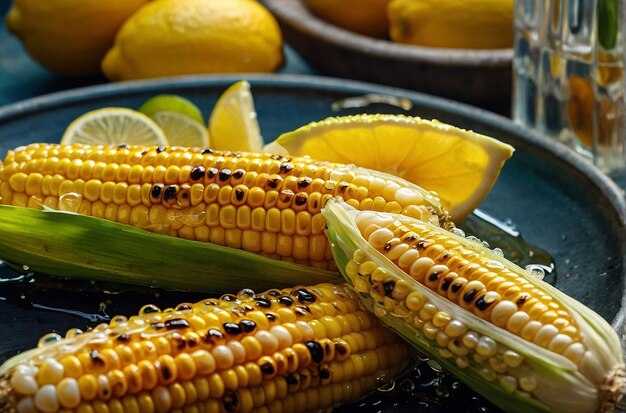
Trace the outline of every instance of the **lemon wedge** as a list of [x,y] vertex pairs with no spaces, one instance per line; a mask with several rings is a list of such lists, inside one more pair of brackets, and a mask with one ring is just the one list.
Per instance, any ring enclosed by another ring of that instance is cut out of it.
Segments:
[[428,190],[437,192],[443,204],[456,222],[462,220],[481,203],[493,186],[505,161],[510,158],[514,150],[510,145],[480,134],[454,127],[437,121],[399,115],[357,115],[344,117],[330,118],[320,122],[315,122],[280,136],[276,141],[266,147],[267,151],[287,153],[296,156],[309,155],[314,158],[366,167],[399,176]]
[[171,146],[198,147],[209,147],[209,136],[206,127],[202,124],[182,114],[169,111],[161,111],[152,115],[152,119],[160,126]]
[[109,107],[88,112],[74,120],[66,129],[61,140],[62,145],[76,143],[92,145],[122,145],[120,144],[151,146],[157,145],[162,146],[168,145],[168,140],[158,124],[142,113],[126,108]]
[[175,112],[186,116],[200,123],[204,123],[203,115],[198,107],[191,101],[181,96],[170,94],[162,94],[150,98],[139,107],[138,111],[152,118],[156,113],[165,111],[170,112]]
[[258,123],[252,95],[250,89],[250,85],[247,81],[243,80],[232,85],[221,95],[212,111],[209,121],[209,133],[211,137],[211,145],[214,149],[236,151],[259,152],[263,151],[263,141]]

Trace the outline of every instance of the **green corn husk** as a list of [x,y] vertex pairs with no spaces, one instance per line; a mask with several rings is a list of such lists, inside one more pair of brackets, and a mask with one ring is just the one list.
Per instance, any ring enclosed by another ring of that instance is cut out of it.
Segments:
[[[611,410],[619,398],[619,391],[624,382],[624,365],[619,339],[608,323],[591,310],[512,263],[476,243],[425,223],[399,215],[387,214],[407,226],[410,222],[424,224],[430,229],[443,232],[466,248],[478,252],[484,257],[497,262],[529,281],[534,287],[547,293],[570,312],[579,329],[584,345],[594,358],[593,368],[584,370],[565,357],[521,338],[479,317],[416,281],[368,243],[362,236],[354,220],[360,214],[372,214],[372,212],[357,211],[340,200],[330,200],[323,211],[328,227],[328,234],[337,265],[348,282],[355,289],[365,306],[410,343],[437,361],[447,370],[501,408],[508,412],[564,412],[579,413]],[[358,255],[372,261],[377,269],[384,271],[394,285],[401,280],[409,284],[409,290],[421,293],[427,301],[480,336],[496,341],[499,356],[508,350],[524,358],[519,366],[510,368],[503,374],[486,374],[487,358],[475,358],[476,352],[461,356],[438,344],[435,339],[427,337],[422,329],[425,321],[419,321],[418,312],[410,312],[403,302],[398,302],[386,295],[382,298],[372,287],[371,277],[346,268],[359,263],[353,259],[356,251]],[[537,387],[528,393],[517,386],[519,379],[536,379]],[[582,371],[595,373],[603,371],[604,381],[595,384]]]
[[0,205],[0,257],[13,267],[20,269],[24,266],[35,273],[154,287],[214,293],[223,293],[247,287],[262,289],[288,287],[298,284],[304,285],[341,280],[340,276],[336,273],[269,258],[237,249],[152,233],[138,228],[101,219],[73,213]]

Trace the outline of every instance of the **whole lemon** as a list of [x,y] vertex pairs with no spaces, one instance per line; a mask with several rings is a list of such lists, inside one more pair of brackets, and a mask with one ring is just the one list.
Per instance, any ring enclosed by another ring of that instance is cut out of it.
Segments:
[[113,47],[106,55],[102,63],[102,68],[106,76],[113,81],[143,78],[189,74],[227,72],[269,72],[277,70],[283,63],[282,35],[275,19],[265,8],[253,0],[158,0],[148,4],[127,20],[118,33]]
[[87,76],[99,73],[102,58],[113,43],[116,33],[124,21],[139,8],[148,2],[148,0],[14,0],[12,7],[6,17],[7,28],[19,38],[32,58],[48,69],[67,76]]
[[306,5],[317,15],[323,19],[337,26],[365,35],[375,37],[386,37],[388,30],[388,24],[386,12],[387,6],[390,0],[306,0]]
[[513,0],[392,0],[387,9],[390,23],[390,36],[393,41],[431,47],[477,49],[511,48],[513,44]]

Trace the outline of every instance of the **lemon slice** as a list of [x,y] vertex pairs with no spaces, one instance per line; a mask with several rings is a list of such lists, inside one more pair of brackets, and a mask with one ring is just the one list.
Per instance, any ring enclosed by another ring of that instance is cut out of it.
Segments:
[[144,102],[138,110],[143,113],[152,118],[156,113],[165,111],[170,112],[175,112],[186,116],[198,122],[203,124],[204,122],[203,116],[200,110],[194,103],[187,99],[177,95],[166,94],[155,96]]
[[152,115],[152,119],[160,126],[171,146],[200,147],[209,147],[209,137],[208,132],[204,125],[182,114],[168,111],[161,111]]
[[281,136],[265,148],[274,151],[285,151],[295,156],[309,155],[313,158],[356,165],[385,172],[401,177],[426,189],[437,192],[446,208],[456,222],[460,221],[481,203],[494,184],[505,161],[510,158],[514,150],[511,146],[489,137],[461,129],[436,121],[398,115],[357,115],[345,117],[330,118],[320,122],[310,124]]
[[113,107],[100,109],[88,112],[74,120],[65,131],[61,140],[62,144],[78,143],[92,145],[122,145],[120,144],[151,146],[155,145],[162,146],[169,145],[166,136],[158,125],[146,115],[130,109]]
[[259,152],[263,151],[263,140],[260,131],[249,83],[243,80],[232,85],[221,95],[210,116],[209,123],[209,130],[211,138],[211,144],[214,149],[237,151]]

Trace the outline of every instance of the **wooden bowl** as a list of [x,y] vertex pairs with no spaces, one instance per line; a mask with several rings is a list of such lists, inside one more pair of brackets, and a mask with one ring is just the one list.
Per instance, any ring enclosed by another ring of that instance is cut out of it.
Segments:
[[260,0],[274,14],[282,28],[286,41],[315,68],[326,75],[357,79],[410,89],[489,107],[504,105],[507,109],[510,104],[511,82],[512,49],[476,50],[447,49],[423,47],[393,43],[387,40],[375,39],[342,29],[327,22],[314,15],[304,4],[303,0]]

